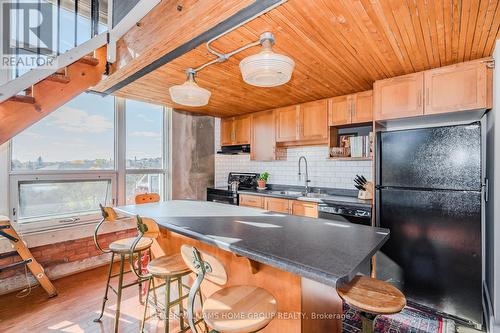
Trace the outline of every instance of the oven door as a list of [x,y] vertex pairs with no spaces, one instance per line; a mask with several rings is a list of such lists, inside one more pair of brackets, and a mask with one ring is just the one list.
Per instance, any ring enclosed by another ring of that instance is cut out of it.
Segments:
[[228,195],[224,195],[211,193],[207,193],[207,201],[208,201],[227,204],[234,205],[238,205],[238,196]]

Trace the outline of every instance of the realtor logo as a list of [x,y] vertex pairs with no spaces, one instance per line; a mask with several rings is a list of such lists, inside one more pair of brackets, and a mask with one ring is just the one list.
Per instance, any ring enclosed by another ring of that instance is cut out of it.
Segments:
[[1,48],[2,52],[1,68],[23,68],[27,69],[39,66],[44,67],[50,67],[54,65],[54,58],[57,56],[54,45],[55,18],[56,10],[52,4],[47,2],[28,0],[10,1],[12,0],[0,0],[1,6],[1,16],[2,44]]

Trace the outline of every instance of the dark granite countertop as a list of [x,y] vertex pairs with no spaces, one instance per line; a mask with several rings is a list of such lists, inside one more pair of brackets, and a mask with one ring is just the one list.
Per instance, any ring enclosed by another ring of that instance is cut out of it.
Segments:
[[[302,193],[303,191],[303,187],[280,185],[271,185],[267,190],[238,190],[238,194],[246,194],[263,196],[306,201],[310,201],[320,203],[333,203],[341,205],[346,204],[362,207],[372,207],[372,201],[359,199],[357,197],[358,190],[322,188],[311,188],[312,197],[304,197]],[[320,196],[315,197],[317,189],[321,189]],[[296,194],[286,193],[287,192],[297,192]]]
[[116,210],[127,215],[139,215],[152,218],[162,227],[177,233],[235,253],[256,261],[335,287],[340,283],[350,281],[359,270],[363,263],[370,259],[389,237],[389,230],[334,221],[295,216],[270,212],[259,209],[235,206],[211,202],[181,200],[165,202],[117,207]]

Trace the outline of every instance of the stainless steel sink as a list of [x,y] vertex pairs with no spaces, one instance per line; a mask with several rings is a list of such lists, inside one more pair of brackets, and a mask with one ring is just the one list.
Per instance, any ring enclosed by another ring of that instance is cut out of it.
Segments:
[[302,196],[303,194],[302,192],[296,191],[271,191],[270,193],[278,195],[293,196]]
[[314,193],[308,193],[304,195],[303,196],[303,197],[310,198],[321,198],[328,197],[329,195],[325,193],[316,193],[312,192]]

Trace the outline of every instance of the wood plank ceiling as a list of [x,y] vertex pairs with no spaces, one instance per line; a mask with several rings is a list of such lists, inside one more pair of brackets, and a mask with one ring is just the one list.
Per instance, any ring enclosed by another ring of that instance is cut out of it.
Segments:
[[179,109],[220,116],[228,116],[263,110],[371,89],[375,80],[397,76],[492,55],[495,40],[499,37],[500,15],[499,0],[290,0],[281,6],[226,35],[212,44],[219,52],[228,52],[257,39],[262,32],[271,31],[277,36],[275,51],[289,55],[295,60],[296,66],[292,79],[288,84],[273,88],[258,88],[245,84],[241,77],[238,64],[244,57],[259,52],[259,47],[252,48],[235,56],[225,63],[216,64],[201,71],[197,77],[198,84],[212,91],[210,103],[202,108],[189,108],[173,104],[168,93],[168,88],[185,80],[184,70],[189,67],[196,67],[214,58],[202,45],[117,91],[115,95],[164,104]]

